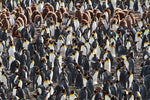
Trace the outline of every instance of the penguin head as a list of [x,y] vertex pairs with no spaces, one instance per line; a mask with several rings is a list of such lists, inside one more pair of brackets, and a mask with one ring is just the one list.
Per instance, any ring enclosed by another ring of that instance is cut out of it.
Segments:
[[87,80],[91,80],[91,77],[88,77]]
[[45,82],[48,82],[48,77],[46,77],[45,80]]
[[37,67],[34,69],[37,71],[40,69]]
[[109,59],[110,58],[106,57],[105,61],[109,61]]
[[141,35],[142,34],[138,34],[137,37],[140,37]]
[[143,51],[147,50],[146,49],[146,47],[142,47]]
[[74,94],[75,92],[76,91],[71,91],[71,94]]
[[132,73],[129,71],[126,73],[129,75]]
[[132,83],[136,83],[136,81],[134,79]]
[[[60,93],[65,93],[67,91],[64,89],[60,91],[62,92]],[[63,78],[63,80],[64,80],[64,79]]]
[[133,96],[133,93],[131,92],[128,93],[130,94],[128,95]]
[[11,48],[13,47],[13,43],[11,42],[9,43]]
[[111,46],[114,46],[114,42],[113,43],[112,41]]
[[87,90],[87,87],[82,88],[85,90]]
[[37,51],[35,49],[34,54],[37,54]]
[[48,84],[48,86],[53,86],[53,83],[49,83],[51,84]]
[[[66,73],[62,72],[61,75],[62,76]],[[63,68],[62,69],[63,71]],[[62,81],[63,81],[63,80],[62,79]]]
[[144,67],[144,62],[139,65],[142,67]]
[[111,96],[111,100],[116,100],[118,99],[114,96]]
[[83,76],[88,77],[88,74],[86,73],[84,73]]
[[2,71],[1,75],[4,75],[5,73],[6,72]]
[[33,41],[33,45],[36,45],[36,41]]
[[129,92],[125,90],[124,92],[123,90],[123,94],[125,97],[128,93]]
[[65,61],[68,61],[68,58],[65,58]]
[[5,85],[4,82],[0,82],[0,87],[4,85]]
[[110,94],[108,91],[104,91],[105,95],[105,96],[109,97],[109,93]]
[[35,75],[38,75],[40,73],[36,72],[35,71]]
[[115,73],[110,73],[111,76],[114,76]]
[[21,88],[18,86],[17,89],[19,92]]
[[78,21],[78,18],[76,17],[75,16],[74,21]]
[[117,80],[114,82],[119,83],[121,82]]
[[68,66],[66,65],[64,65],[64,68],[68,68]]
[[103,69],[103,73],[106,72],[107,74],[107,70]]
[[19,64],[17,62],[16,67],[19,68]]
[[128,57],[127,55],[127,59],[130,59],[129,55]]
[[145,84],[141,81],[140,84],[141,85]]
[[75,56],[75,52],[72,52],[72,56]]
[[39,60],[43,63],[46,63],[46,59],[44,57]]
[[19,80],[23,77],[21,76],[17,77],[17,79]]
[[21,70],[25,70],[24,65],[23,67],[22,65]]
[[2,41],[4,40],[0,39],[0,43],[2,43]]
[[2,65],[2,61],[0,61],[0,68]]
[[145,31],[148,32],[149,32],[149,29],[146,27]]
[[111,53],[109,49],[108,52],[109,55]]
[[53,52],[52,48],[50,51],[51,55]]
[[14,75],[19,75],[19,73],[17,72],[15,72]]
[[39,74],[43,72],[43,69],[40,69]]

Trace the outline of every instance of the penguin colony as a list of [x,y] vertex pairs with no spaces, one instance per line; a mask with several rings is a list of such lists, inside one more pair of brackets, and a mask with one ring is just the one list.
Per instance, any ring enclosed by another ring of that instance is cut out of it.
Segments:
[[[150,100],[150,26],[150,4],[149,0],[60,0],[0,0],[0,100],[79,100]],[[141,64],[137,66],[136,59],[140,58],[139,54],[143,55],[142,56]],[[140,81],[134,77],[135,73],[140,73],[141,77]],[[140,20],[136,20],[135,13],[136,12],[140,13]],[[141,67],[141,71],[137,72],[133,71],[138,67]],[[40,32],[35,31],[40,27]]]

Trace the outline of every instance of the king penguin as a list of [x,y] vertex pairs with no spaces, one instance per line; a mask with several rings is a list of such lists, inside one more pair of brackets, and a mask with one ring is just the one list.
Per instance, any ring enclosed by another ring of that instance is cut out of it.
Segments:
[[11,72],[14,73],[14,72],[18,72],[19,71],[20,63],[19,61],[14,59],[10,65],[10,67],[9,67]]
[[49,61],[52,63],[52,67],[54,67],[54,62],[56,55],[55,55],[53,50],[51,50],[49,56]]
[[0,77],[1,83],[2,81],[7,88],[8,86],[8,78],[5,72],[3,70],[0,74],[1,75]]
[[9,56],[13,56],[14,58],[14,53],[16,52],[15,47],[11,41],[9,48],[8,47],[8,52]]
[[40,71],[36,73],[35,74],[35,75],[33,83],[33,87],[34,89],[43,84],[42,81],[43,79],[40,73]]
[[109,70],[107,71],[111,72],[111,62],[109,58],[107,56],[104,63],[104,69]]
[[80,70],[78,70],[76,78],[76,83],[75,84],[76,88],[77,88],[81,89],[83,86],[83,78],[81,77],[83,77]]
[[146,98],[147,90],[144,84],[142,83],[144,82],[141,82],[139,87],[139,91],[141,95],[142,99],[143,100],[147,99]]
[[74,1],[70,0],[69,6],[69,10],[70,12],[73,11],[73,2]]
[[87,100],[88,98],[88,96],[87,87],[84,87],[84,88],[80,90],[79,96],[79,100]]
[[95,72],[92,77],[93,79],[93,85],[99,84],[98,83],[98,79],[97,81],[98,77],[98,70],[96,68]]
[[77,93],[76,95],[75,91],[71,91],[70,98],[70,100],[75,100],[73,99],[77,98]]
[[66,53],[67,49],[66,45],[63,43],[60,48],[60,53],[63,59],[64,58],[66,57]]
[[0,40],[0,52],[3,52],[4,48],[4,44],[2,40]]
[[50,83],[50,79],[49,81],[48,77],[46,77],[44,82],[43,85],[46,89]]

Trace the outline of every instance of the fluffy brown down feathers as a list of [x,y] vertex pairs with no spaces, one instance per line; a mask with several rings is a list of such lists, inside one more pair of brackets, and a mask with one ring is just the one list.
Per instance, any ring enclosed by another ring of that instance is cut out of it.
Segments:
[[9,30],[10,27],[9,22],[7,18],[5,18],[1,20],[2,26],[1,28],[4,30]]
[[82,21],[82,13],[80,8],[78,8],[77,11],[76,11],[74,16],[77,17],[80,22]]
[[17,23],[13,26],[12,31],[12,36],[15,37],[18,35],[17,32],[17,30],[19,26]]
[[37,24],[39,24],[36,22],[40,21],[40,26],[43,22],[43,18],[42,15],[36,15],[34,21],[35,26]]
[[48,8],[47,6],[43,8],[42,15],[44,19],[45,17],[50,10],[49,11],[49,6]]
[[36,15],[41,15],[41,14],[38,10],[34,10],[34,11],[31,16],[31,19],[34,24],[34,19]]
[[132,27],[132,20],[130,16],[131,15],[127,15],[125,18],[125,19],[127,23],[128,28],[131,29]]
[[45,21],[47,17],[48,18],[52,17],[54,22],[55,22],[56,25],[57,21],[57,15],[53,12],[49,11],[45,17],[44,19]]

